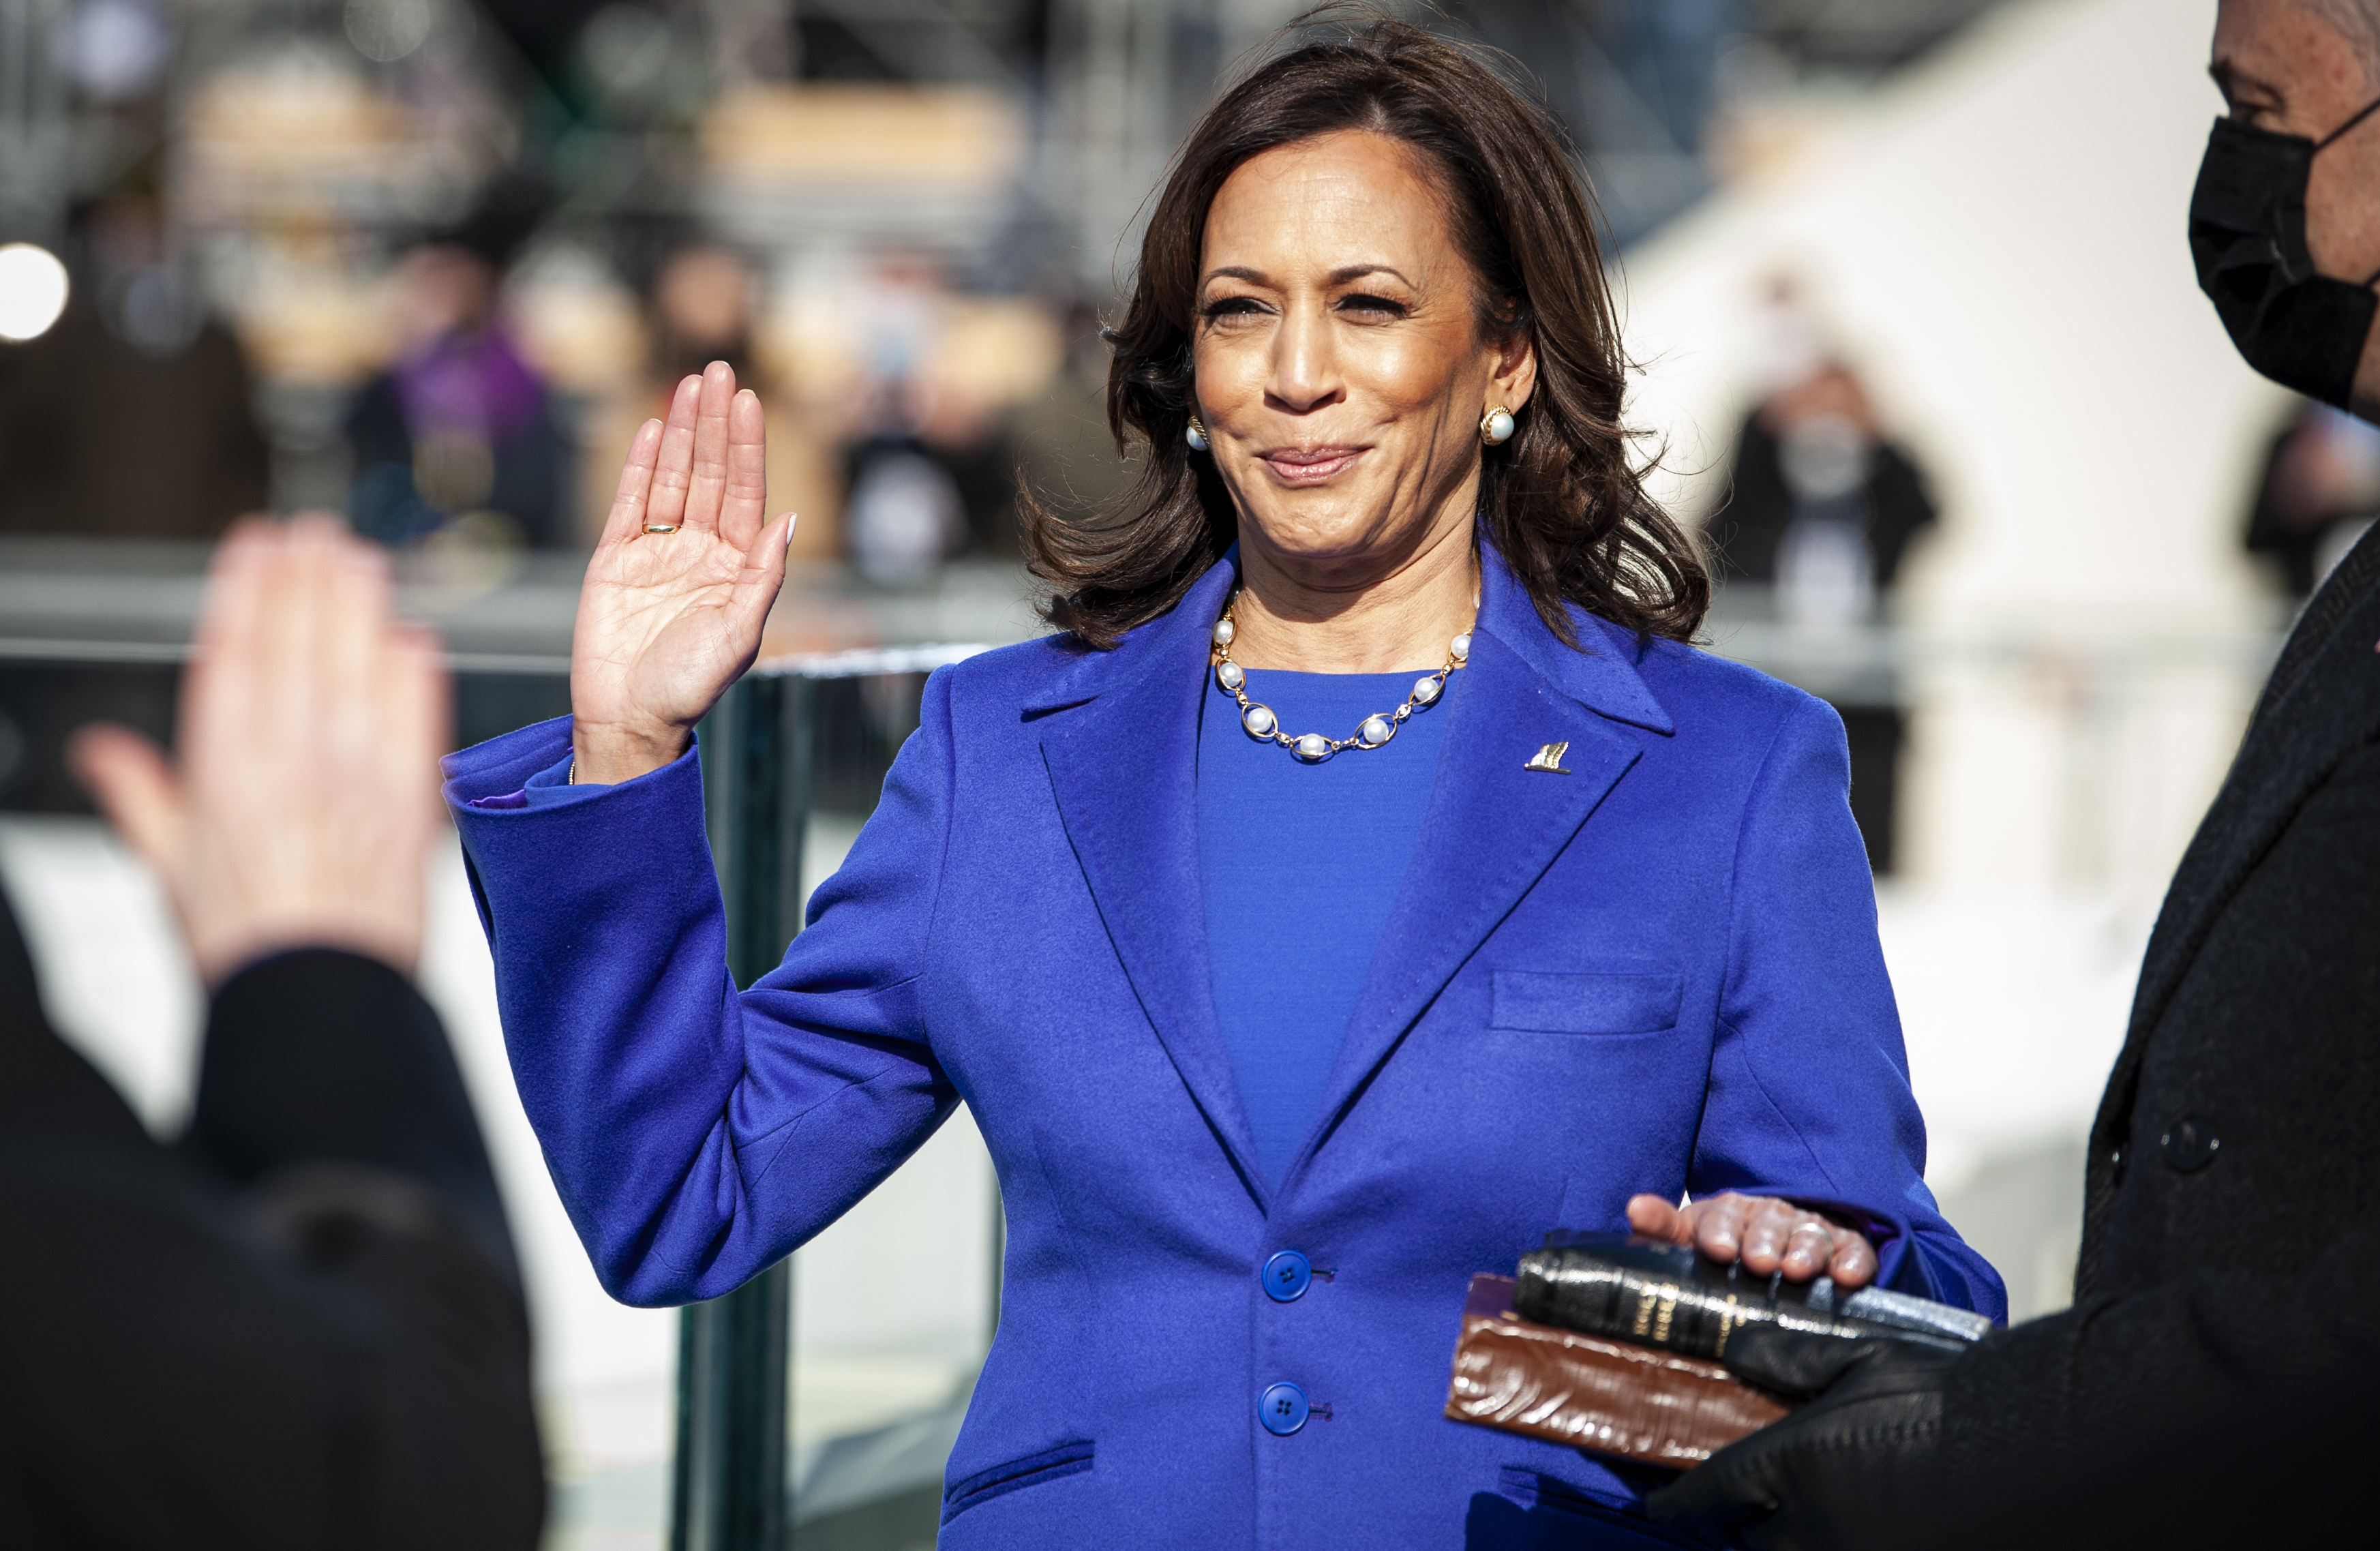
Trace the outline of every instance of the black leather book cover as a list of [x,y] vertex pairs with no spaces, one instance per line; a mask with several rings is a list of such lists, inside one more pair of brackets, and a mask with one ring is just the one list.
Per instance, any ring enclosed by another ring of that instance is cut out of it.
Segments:
[[1779,1276],[1757,1277],[1735,1264],[1722,1265],[1682,1246],[1626,1235],[1558,1231],[1520,1261],[1513,1307],[1524,1318],[1610,1339],[1716,1361],[1722,1359],[1732,1332],[1756,1323],[1846,1339],[1896,1338],[1958,1350],[1992,1328],[1985,1316],[1930,1301],[1876,1289],[1840,1290],[1828,1278],[1795,1284]]

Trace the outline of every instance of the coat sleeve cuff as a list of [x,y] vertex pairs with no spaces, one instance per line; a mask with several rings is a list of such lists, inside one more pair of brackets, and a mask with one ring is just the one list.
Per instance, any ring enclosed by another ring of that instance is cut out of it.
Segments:
[[[616,788],[596,783],[567,784],[567,770],[572,753],[572,719],[565,716],[523,728],[449,756],[441,763],[447,777],[443,793],[458,818],[565,806],[597,799]],[[632,789],[697,758],[691,740],[687,750],[671,764],[619,786]]]

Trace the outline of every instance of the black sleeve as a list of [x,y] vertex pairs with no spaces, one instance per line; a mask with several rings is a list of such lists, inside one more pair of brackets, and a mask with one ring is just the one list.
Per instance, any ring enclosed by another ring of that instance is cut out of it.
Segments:
[[2357,1505],[2380,1361],[2380,1317],[2372,1292],[2380,1283],[2380,1235],[2363,1227],[2341,1234],[2311,1257],[2267,1272],[2194,1270],[2128,1297],[2096,1300],[2019,1327],[1953,1366],[1943,1407],[1945,1521],[1970,1525],[1973,1540],[2004,1544],[2023,1526],[2058,1521],[2077,1544],[2154,1544],[2156,1536],[2180,1536],[2176,1544],[2270,1544],[2299,1523],[2311,1528]]
[[193,1117],[182,1145],[196,1158],[237,1185],[248,1186],[297,1165],[331,1163],[381,1169],[407,1178],[431,1194],[455,1223],[508,1278],[518,1278],[492,1171],[455,1062],[439,1020],[407,978],[369,957],[331,950],[306,950],[278,955],[244,969],[222,988],[212,1004]]
[[[470,1551],[533,1551],[542,1527],[543,1473],[530,1392],[528,1320],[516,1283],[457,1218],[487,1180],[485,1162],[434,1018],[394,973],[344,954],[290,955],[236,979],[214,1009],[200,1128],[242,1161],[244,1188],[217,1169],[207,1144],[169,1150],[152,1140],[101,1076],[46,1027],[4,910],[0,912],[0,1240],[10,1258],[0,1298],[0,1545],[30,1550],[102,1545],[309,1551],[437,1546]],[[354,1061],[325,1055],[352,1044]]]

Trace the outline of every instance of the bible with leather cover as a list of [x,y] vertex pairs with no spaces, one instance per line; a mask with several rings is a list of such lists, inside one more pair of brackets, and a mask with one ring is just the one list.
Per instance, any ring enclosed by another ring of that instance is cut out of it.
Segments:
[[1735,1379],[1719,1362],[1732,1332],[1759,1322],[1850,1339],[1889,1338],[1958,1350],[1992,1327],[1986,1317],[1923,1299],[1871,1289],[1846,1293],[1824,1278],[1801,1285],[1713,1262],[1680,1246],[1623,1235],[1556,1232],[1521,1262],[1518,1279],[1486,1274],[1473,1278],[1457,1344],[1446,1416],[1639,1462],[1684,1469],[1786,1413],[1793,1402]]
[[1525,1320],[1512,1309],[1513,1278],[1492,1275],[1474,1277],[1454,1358],[1445,1416],[1571,1447],[1670,1468],[1691,1468],[1718,1448],[1784,1415],[1791,1403],[1737,1380],[1718,1363]]

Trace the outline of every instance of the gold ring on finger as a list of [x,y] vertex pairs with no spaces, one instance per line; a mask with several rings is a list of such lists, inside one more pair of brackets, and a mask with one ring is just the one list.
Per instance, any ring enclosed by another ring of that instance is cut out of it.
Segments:
[[674,524],[661,525],[657,524],[646,524],[642,530],[645,534],[661,535],[672,534],[678,531],[680,525]]

